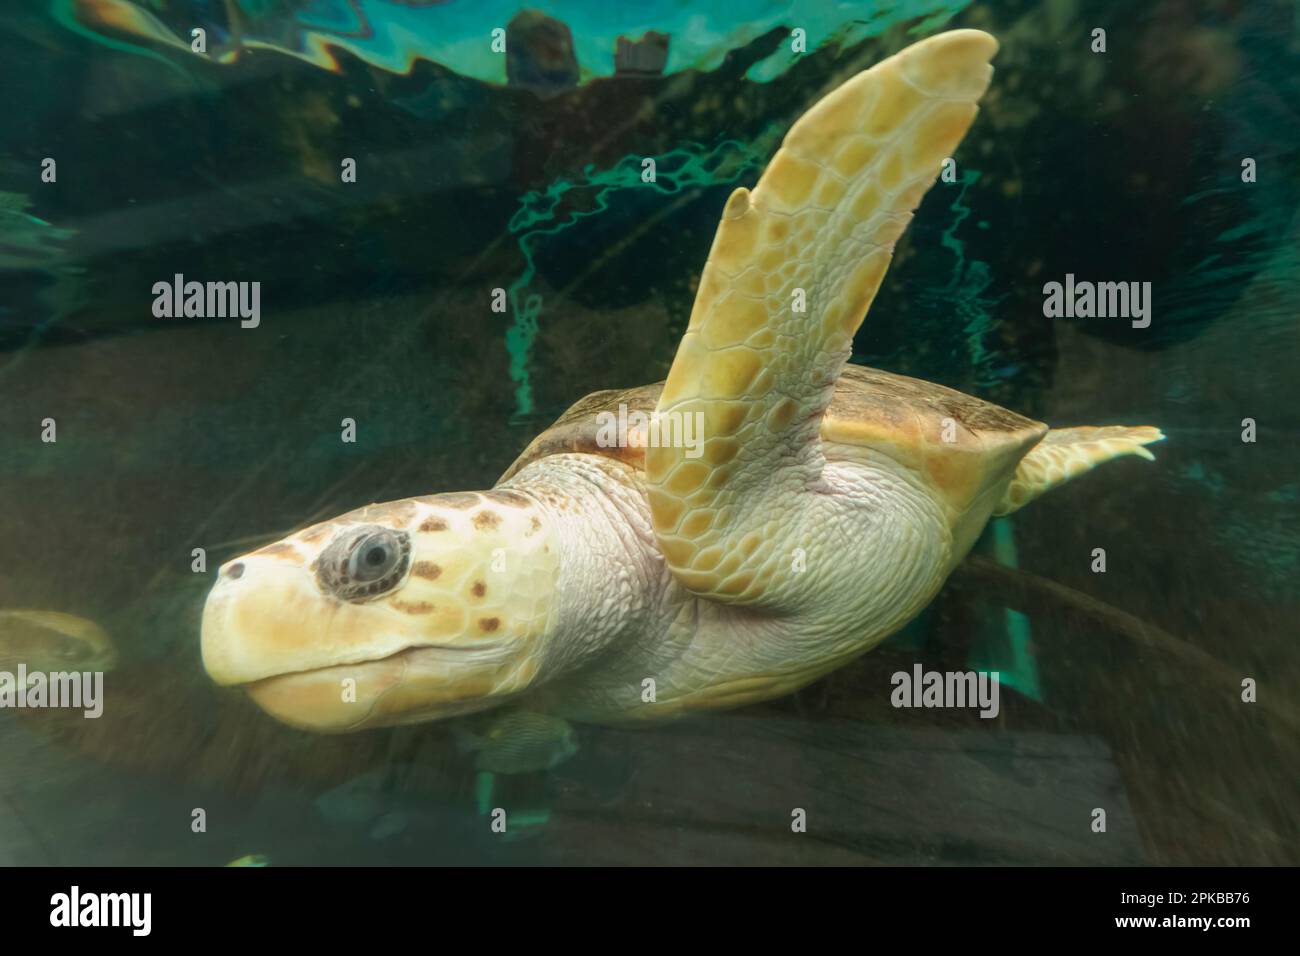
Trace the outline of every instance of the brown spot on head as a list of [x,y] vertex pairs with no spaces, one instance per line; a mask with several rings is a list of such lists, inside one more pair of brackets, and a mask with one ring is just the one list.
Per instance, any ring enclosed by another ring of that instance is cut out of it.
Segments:
[[435,532],[447,530],[448,525],[442,518],[430,516],[425,519],[419,526],[418,531],[423,532]]
[[541,529],[541,524],[539,519],[535,515],[531,518],[529,530],[525,532],[525,538],[532,535]]
[[324,523],[316,526],[307,530],[299,535],[299,540],[305,543],[314,543],[324,538],[333,532],[334,526],[332,523]]
[[510,490],[499,490],[488,493],[493,500],[515,507],[527,507],[532,503],[529,499],[520,493]]
[[440,576],[442,569],[436,563],[428,561],[418,561],[411,567],[411,574],[429,580],[435,580]]
[[476,581],[471,588],[472,593],[477,597],[483,597],[486,592],[486,585],[480,581]]
[[490,510],[483,510],[478,512],[474,515],[472,520],[475,527],[480,530],[488,530],[496,527],[501,523],[501,518],[497,513]]
[[479,624],[480,628],[485,632],[494,632],[499,628],[500,622],[498,617],[480,619]]
[[393,607],[403,612],[410,614],[424,614],[429,613],[435,610],[435,605],[427,601],[407,602],[394,598],[390,602]]

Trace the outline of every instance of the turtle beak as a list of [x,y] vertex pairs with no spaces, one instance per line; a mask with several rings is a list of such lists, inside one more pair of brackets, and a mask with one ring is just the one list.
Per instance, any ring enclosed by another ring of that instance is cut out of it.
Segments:
[[384,659],[272,677],[246,685],[246,690],[257,705],[280,721],[299,728],[319,732],[344,732],[373,727],[419,722],[470,713],[499,705],[506,696],[501,690],[515,682],[520,670],[509,647],[502,645],[492,648],[458,649],[436,648],[412,648]]
[[222,685],[245,685],[278,675],[389,657],[421,641],[419,630],[395,615],[385,616],[378,608],[352,605],[322,594],[311,571],[296,562],[254,554],[245,556],[222,567],[204,608],[201,642],[203,665],[213,680]]
[[558,566],[549,538],[529,509],[474,495],[459,495],[440,507],[439,496],[378,506],[299,533],[221,566],[204,608],[201,642],[204,667],[217,684],[243,687],[264,710],[290,725],[327,732],[432,719],[493,707],[530,686],[539,676]]
[[480,641],[465,647],[431,645],[410,616],[391,612],[382,605],[352,605],[322,594],[308,570],[252,555],[224,565],[204,608],[201,643],[204,668],[217,684],[242,687],[260,707],[286,724],[320,732],[340,732],[470,712],[500,703],[498,692],[521,672],[510,644],[505,641]]

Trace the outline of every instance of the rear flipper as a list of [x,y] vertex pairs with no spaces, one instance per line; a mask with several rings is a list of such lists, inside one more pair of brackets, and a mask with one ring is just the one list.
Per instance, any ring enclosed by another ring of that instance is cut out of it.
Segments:
[[1151,426],[1083,426],[1071,428],[1052,429],[1021,461],[1005,494],[992,513],[996,516],[1012,513],[1050,489],[1081,474],[1106,461],[1126,455],[1135,455],[1154,461],[1154,456],[1142,446],[1162,440],[1165,436],[1159,429]]

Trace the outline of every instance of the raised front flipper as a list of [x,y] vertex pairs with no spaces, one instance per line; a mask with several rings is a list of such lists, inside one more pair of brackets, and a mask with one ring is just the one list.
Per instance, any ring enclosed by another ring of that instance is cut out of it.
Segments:
[[[792,526],[790,504],[822,486],[823,457],[818,438],[819,424],[859,326],[883,278],[895,244],[946,157],[950,157],[977,113],[976,102],[990,81],[996,41],[983,32],[961,29],[922,41],[853,78],[820,101],[794,125],[753,191],[737,189],[726,204],[689,322],[658,404],[659,440],[646,450],[646,473],[654,527],[667,562],[679,581],[695,593],[723,602],[775,605],[787,599],[788,576],[774,582]],[[671,440],[677,424],[703,423],[703,449]]]

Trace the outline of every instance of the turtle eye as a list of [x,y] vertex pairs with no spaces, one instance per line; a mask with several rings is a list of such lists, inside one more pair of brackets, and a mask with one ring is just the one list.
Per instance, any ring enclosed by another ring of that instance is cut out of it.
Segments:
[[398,544],[392,532],[380,531],[361,539],[351,553],[347,560],[347,574],[353,581],[367,583],[381,579],[394,568],[400,557]]
[[322,553],[317,565],[317,579],[320,587],[347,601],[359,603],[388,592],[402,581],[409,565],[410,541],[405,533],[378,526],[366,526],[352,529],[336,538]]

